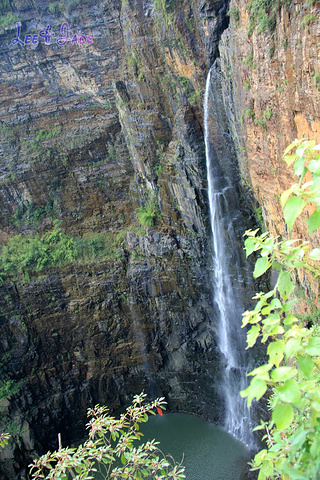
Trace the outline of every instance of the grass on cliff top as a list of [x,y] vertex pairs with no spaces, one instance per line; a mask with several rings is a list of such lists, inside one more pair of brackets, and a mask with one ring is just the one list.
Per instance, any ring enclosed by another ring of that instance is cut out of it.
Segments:
[[122,257],[119,251],[123,240],[124,232],[116,234],[112,232],[106,232],[85,235],[81,238],[74,238],[66,234],[56,220],[53,230],[45,232],[43,235],[24,236],[20,234],[12,237],[8,240],[7,244],[3,245],[0,252],[0,279],[3,284],[3,278],[9,276],[15,278],[21,274],[26,282],[30,279],[30,275],[34,272],[39,272],[47,268],[60,266],[71,262],[86,263],[99,259],[118,258]]

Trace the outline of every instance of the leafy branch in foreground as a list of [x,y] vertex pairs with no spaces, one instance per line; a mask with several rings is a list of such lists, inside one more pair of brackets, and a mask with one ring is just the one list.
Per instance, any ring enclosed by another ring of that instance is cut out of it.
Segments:
[[88,416],[93,416],[87,425],[89,430],[89,439],[77,448],[62,448],[55,452],[45,454],[31,466],[32,479],[54,479],[58,480],[72,478],[78,480],[94,478],[95,472],[100,471],[101,478],[110,479],[125,478],[134,480],[153,479],[174,479],[181,480],[185,478],[184,469],[180,464],[175,464],[173,460],[163,455],[158,447],[159,443],[154,440],[141,444],[140,440],[143,435],[139,430],[139,424],[148,421],[148,414],[155,414],[154,410],[164,409],[164,399],[160,398],[148,404],[143,404],[146,394],[141,394],[134,397],[132,405],[127,408],[126,412],[117,419],[108,415],[108,408],[98,406],[88,410]]
[[[241,396],[246,398],[249,407],[254,399],[258,400],[270,389],[272,393],[268,401],[272,414],[269,422],[263,422],[254,430],[265,430],[266,447],[257,453],[252,464],[252,470],[259,470],[258,480],[274,479],[293,480],[316,480],[320,478],[320,387],[319,383],[320,363],[320,348],[319,325],[306,326],[294,313],[296,306],[301,299],[294,296],[296,274],[298,270],[315,278],[320,275],[320,248],[311,249],[309,242],[294,239],[281,240],[266,233],[258,236],[258,230],[246,232],[245,248],[247,256],[256,250],[262,255],[255,264],[254,277],[259,277],[274,265],[275,261],[280,262],[282,268],[274,288],[266,293],[260,292],[254,297],[257,301],[255,308],[243,314],[243,326],[252,325],[247,334],[248,348],[252,347],[258,339],[267,344],[267,363],[258,367],[248,374],[253,378],[247,389],[241,392]],[[310,234],[320,226],[320,146],[312,142],[295,140],[285,151],[284,158],[289,167],[294,162],[294,174],[299,177],[299,181],[281,195],[281,204],[284,209],[284,217],[290,231],[307,203],[313,211],[306,221]],[[294,148],[296,153],[289,154]]]

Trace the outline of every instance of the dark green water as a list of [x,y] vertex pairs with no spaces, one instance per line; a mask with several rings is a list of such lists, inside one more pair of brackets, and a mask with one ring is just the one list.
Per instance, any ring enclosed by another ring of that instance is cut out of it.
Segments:
[[143,441],[150,440],[154,438],[160,442],[160,447],[163,453],[172,455],[178,463],[183,457],[183,463],[186,468],[186,480],[243,480],[245,466],[250,457],[247,448],[241,443],[215,425],[211,424],[200,418],[184,414],[165,414],[162,416],[152,416],[141,429],[144,434]]

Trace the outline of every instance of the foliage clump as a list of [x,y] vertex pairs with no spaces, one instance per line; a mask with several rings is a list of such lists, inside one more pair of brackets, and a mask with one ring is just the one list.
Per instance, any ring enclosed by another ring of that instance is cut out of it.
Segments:
[[15,27],[16,22],[20,21],[19,20],[19,17],[15,14],[11,12],[8,12],[6,15],[0,16],[0,30],[2,30],[8,27],[14,26]]
[[164,456],[158,447],[159,443],[154,440],[141,444],[140,441],[143,435],[140,431],[139,424],[146,422],[149,414],[155,415],[155,410],[162,412],[165,403],[163,397],[148,404],[143,404],[146,394],[135,395],[132,404],[119,419],[109,416],[107,407],[97,406],[87,412],[92,418],[87,425],[89,430],[89,439],[77,448],[61,448],[55,452],[48,452],[35,462],[31,469],[32,479],[37,480],[46,478],[54,480],[72,478],[77,480],[93,478],[100,471],[101,478],[112,479],[118,479],[123,478],[135,480],[151,479],[171,479],[181,480],[185,478],[183,466],[174,462],[171,458]]
[[138,219],[139,223],[143,226],[153,226],[157,217],[159,216],[159,209],[158,205],[154,202],[150,201],[145,204],[145,205],[140,207],[138,213]]
[[240,13],[238,8],[234,7],[230,9],[227,14],[235,23],[237,25],[239,25],[240,19]]
[[272,0],[252,0],[247,4],[247,8],[249,12],[249,22],[248,33],[249,38],[253,33],[255,27],[258,27],[258,33],[268,32],[272,35],[274,33],[276,25],[276,17],[281,7],[286,5],[290,5],[291,0],[280,0],[276,1]]
[[[268,422],[263,421],[255,430],[264,430],[267,448],[263,448],[255,457],[252,464],[252,470],[259,470],[258,480],[274,479],[293,480],[316,480],[320,478],[320,387],[319,383],[320,365],[320,331],[319,324],[306,323],[295,314],[295,308],[300,299],[294,294],[297,269],[316,278],[320,275],[320,248],[311,248],[308,242],[296,239],[283,240],[268,233],[258,234],[258,230],[253,231],[249,230],[246,234],[245,247],[247,256],[255,251],[261,254],[255,265],[254,278],[260,277],[278,261],[282,267],[274,288],[267,293],[261,292],[254,297],[257,301],[255,308],[243,314],[243,326],[251,325],[247,335],[248,348],[252,347],[258,340],[267,344],[267,363],[259,366],[248,374],[253,378],[247,389],[241,392],[241,396],[246,397],[249,407],[254,399],[259,400],[267,391],[271,393],[269,399],[271,418]],[[294,164],[294,173],[300,180],[281,194],[281,203],[288,230],[292,231],[295,222],[306,206],[311,207],[311,213],[306,220],[310,234],[320,227],[320,146],[311,141],[297,140],[286,149],[284,158],[288,166]],[[295,153],[290,153],[295,147]]]
[[43,235],[38,234],[34,235],[17,235],[10,238],[7,243],[3,245],[0,251],[0,280],[7,276],[15,278],[21,273],[25,281],[29,280],[31,274],[35,272],[39,272],[52,267],[61,266],[72,262],[85,263],[89,262],[93,260],[119,257],[118,249],[123,240],[123,231],[116,235],[111,232],[104,232],[84,235],[82,238],[74,238],[67,234],[64,229],[60,227],[59,221],[55,220],[53,229],[44,233]]
[[318,91],[320,91],[320,72],[317,72],[313,74],[313,80],[315,84]]
[[0,13],[1,15],[13,9],[12,8],[11,0],[1,0],[0,5]]

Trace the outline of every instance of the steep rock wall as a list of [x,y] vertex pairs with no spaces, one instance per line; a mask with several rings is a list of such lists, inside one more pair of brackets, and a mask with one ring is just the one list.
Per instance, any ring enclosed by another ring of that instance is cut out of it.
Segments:
[[[219,52],[226,131],[234,144],[244,185],[260,203],[267,228],[274,234],[286,234],[279,206],[279,193],[291,183],[291,176],[281,158],[283,149],[295,138],[304,135],[319,142],[319,3],[310,1],[279,2],[281,8],[267,14],[267,31],[262,23],[250,21],[247,0],[173,2],[139,0],[68,2],[62,7],[58,3],[18,1],[12,7],[15,16],[1,29],[0,89],[1,137],[0,239],[4,242],[20,232],[25,236],[50,230],[56,218],[68,234],[80,240],[102,232],[108,239],[109,254],[42,270],[7,278],[1,289],[1,363],[14,381],[24,381],[21,390],[2,402],[2,420],[14,420],[15,431],[10,447],[1,453],[9,477],[21,472],[34,453],[56,447],[56,435],[61,430],[66,443],[82,437],[86,408],[98,402],[107,404],[116,412],[130,402],[131,395],[144,389],[152,395],[165,394],[171,408],[194,410],[217,421],[222,405],[212,385],[219,377],[219,360],[216,350],[208,263],[206,186],[202,120],[202,101],[207,71]],[[51,26],[56,35],[47,46],[42,38],[37,46],[11,44],[17,33],[16,20],[21,20],[21,39]],[[84,45],[69,42],[59,47],[55,42],[61,27],[67,20],[71,34],[93,35],[92,43]],[[154,226],[141,228],[138,208],[151,204],[158,208]],[[295,235],[306,236],[298,222]]]
[[[5,382],[21,385],[20,390],[2,401],[2,422],[12,433],[9,447],[1,452],[3,477],[24,476],[24,469],[34,454],[57,447],[57,433],[61,431],[64,444],[84,436],[86,408],[97,403],[107,403],[115,413],[129,403],[132,395],[144,389],[151,395],[165,395],[171,407],[198,412],[217,421],[222,409],[212,384],[219,376],[219,360],[215,345],[211,291],[208,264],[206,187],[202,119],[202,99],[207,69],[217,54],[218,40],[227,23],[227,2],[221,1],[166,2],[141,0],[57,3],[22,1],[11,3],[12,16],[2,22],[0,71],[2,83],[0,98],[1,138],[0,239],[4,244],[15,235],[40,235],[52,229],[55,220],[60,220],[63,231],[79,241],[103,233],[106,251],[103,259],[96,254],[68,264],[5,277],[1,290],[1,374]],[[140,226],[139,207],[156,205],[157,215],[152,226]],[[33,36],[45,31],[47,24],[51,27],[47,32],[56,36],[31,44]],[[70,41],[58,46],[56,39],[65,35],[68,22]],[[28,45],[17,43],[17,20],[21,23],[19,40]],[[79,45],[80,33],[91,42]]]
[[[269,10],[257,7],[258,1],[232,0],[229,8],[230,26],[223,35],[219,45],[220,53],[220,66],[224,80],[223,85],[224,90],[223,95],[229,121],[228,126],[237,149],[237,154],[244,187],[250,190],[262,208],[262,214],[267,229],[274,235],[288,236],[279,201],[281,193],[296,181],[293,178],[293,168],[288,169],[282,158],[284,149],[295,139],[304,137],[319,142],[320,138],[319,37],[320,33],[319,14],[320,2],[295,0],[271,3]],[[293,238],[305,238],[317,246],[319,239],[315,233],[310,237],[303,226],[303,222],[298,220],[293,231]],[[318,285],[301,276],[300,280],[308,297],[318,293]],[[259,3],[267,5],[268,1]]]

